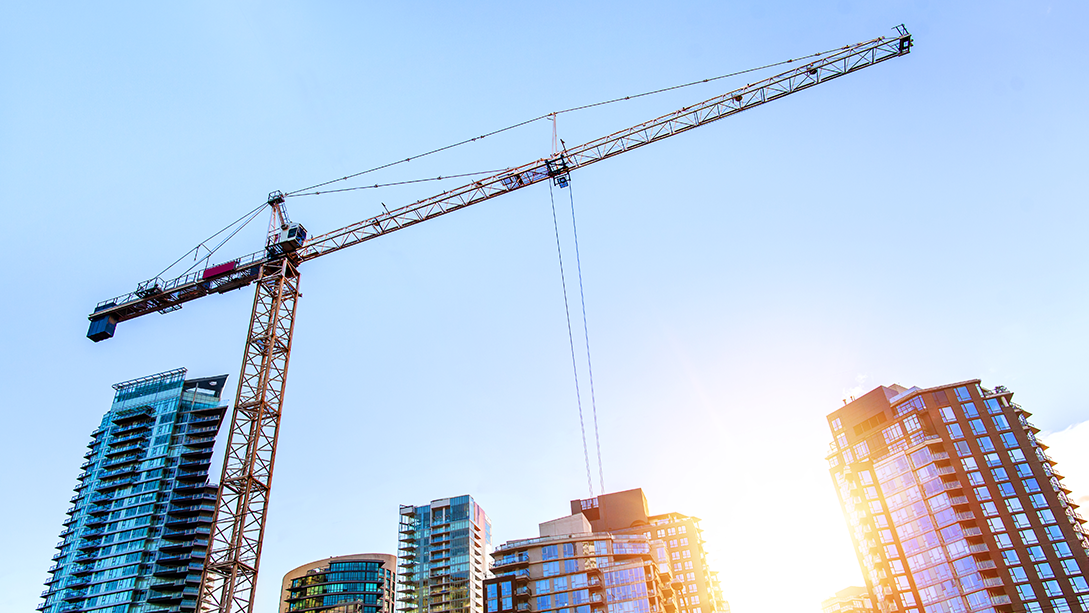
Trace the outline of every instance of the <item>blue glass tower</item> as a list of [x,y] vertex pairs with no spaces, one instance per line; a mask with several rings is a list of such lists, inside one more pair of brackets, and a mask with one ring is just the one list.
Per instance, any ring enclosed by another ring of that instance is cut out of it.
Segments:
[[458,497],[433,500],[428,506],[400,506],[399,551],[398,613],[483,613],[482,584],[487,573],[491,533],[490,521],[482,508],[468,494]]
[[195,610],[198,590],[216,498],[216,488],[207,481],[215,437],[226,409],[221,403],[221,393],[227,376],[185,380],[186,369],[178,369],[114,385],[116,392],[112,406],[93,434],[64,527],[39,609],[45,613],[93,612],[98,613],[145,613]]

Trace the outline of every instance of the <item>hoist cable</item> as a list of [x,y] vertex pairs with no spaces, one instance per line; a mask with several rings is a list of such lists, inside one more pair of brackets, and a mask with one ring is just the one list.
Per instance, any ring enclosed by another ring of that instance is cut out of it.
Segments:
[[589,384],[592,409],[595,441],[599,471],[599,492],[604,495],[605,491],[598,422],[592,370],[592,366],[583,281],[575,218],[575,209],[573,199],[573,189],[569,180],[567,186],[569,193],[573,234],[580,293],[583,321]]
[[608,100],[572,107],[558,111],[548,113],[526,120],[471,138],[402,159],[380,165],[369,169],[286,193],[285,196],[290,197],[310,194],[302,194],[324,186],[343,181],[441,152],[533,123],[557,115],[639,98],[702,84],[801,61],[840,51],[852,47],[848,45],[840,48],[832,49],[782,61],[699,80]]
[[581,395],[579,389],[577,361],[575,355],[574,343],[563,266],[557,217],[551,181],[549,183],[549,189],[556,240],[559,265],[565,308],[576,394],[586,469],[587,482],[590,497],[594,497],[590,464],[587,446],[583,412],[581,402]]

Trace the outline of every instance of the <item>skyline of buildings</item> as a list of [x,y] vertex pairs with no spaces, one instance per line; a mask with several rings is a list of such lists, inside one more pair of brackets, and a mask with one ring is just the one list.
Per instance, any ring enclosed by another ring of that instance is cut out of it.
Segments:
[[310,613],[394,613],[397,577],[397,557],[392,555],[377,553],[364,553],[331,557],[304,564],[286,573],[282,581],[279,611],[283,613],[305,612]]
[[93,433],[61,538],[39,610],[45,613],[70,613],[75,612],[116,613],[194,610],[218,488],[208,483],[208,471],[215,439],[226,409],[220,398],[226,375],[186,380],[185,368],[181,368],[116,384],[114,401]]
[[[881,386],[826,416],[833,439],[826,459],[867,587],[848,587],[820,604],[824,613],[1000,613],[1089,612],[1089,546],[1077,508],[1023,407],[1012,401],[1013,392],[1001,386],[987,390],[977,379],[929,388]],[[423,506],[400,505],[397,553],[336,556],[298,566],[283,578],[280,613],[544,613],[718,613],[729,611],[717,574],[709,567],[699,518],[678,513],[651,515],[641,488],[569,501],[572,515],[540,524],[540,537],[508,541],[491,556],[491,521],[470,495],[437,499]],[[226,376],[187,380],[184,368],[116,384],[113,403],[92,438],[39,610],[49,613],[190,611],[195,607],[216,493],[207,476],[216,436],[226,409],[220,398]],[[612,579],[600,573],[616,565],[632,572]]]
[[1043,444],[1035,438],[1039,430],[1027,420],[1031,414],[1012,400],[1013,393],[1004,387],[982,388],[978,379],[923,389],[896,385],[879,387],[826,416],[833,439],[827,461],[866,584],[878,611],[912,613],[1026,613],[1089,611],[1089,558],[1080,515]]
[[490,521],[483,509],[468,494],[456,497],[432,500],[430,504],[421,506],[401,505],[399,510],[398,587],[398,613],[482,613],[484,608],[482,594],[484,580],[489,570],[491,535]]

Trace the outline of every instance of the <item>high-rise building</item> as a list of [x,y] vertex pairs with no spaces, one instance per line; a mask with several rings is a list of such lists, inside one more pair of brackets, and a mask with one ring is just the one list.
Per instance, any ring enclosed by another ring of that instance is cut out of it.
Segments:
[[822,613],[874,613],[872,598],[865,587],[857,586],[851,586],[836,592],[834,596],[821,602]]
[[304,612],[309,613],[394,613],[397,558],[389,554],[366,553],[332,557],[302,565],[285,574],[282,584],[280,613]]
[[1044,446],[1035,436],[1039,430],[1028,421],[1030,413],[1012,401],[1012,392],[1003,387],[981,388],[979,379],[931,388],[879,387],[827,416],[833,439],[827,459],[869,593],[881,612],[927,613],[996,612],[1000,613],[1089,611],[1089,557],[1081,519]]
[[709,566],[699,518],[678,513],[649,515],[647,501],[640,488],[620,492],[605,494],[592,498],[571,501],[571,512],[586,517],[594,532],[606,532],[614,534],[643,534],[647,539],[660,541],[661,545],[655,547],[654,555],[657,562],[669,564],[674,577],[683,583],[678,599],[680,613],[726,613],[730,607],[723,597],[718,576]]
[[185,380],[186,369],[178,369],[114,385],[115,395],[111,408],[92,435],[63,532],[39,610],[49,613],[91,612],[116,613],[194,610],[218,489],[208,483],[208,470],[216,435],[226,408],[219,399],[227,376]]
[[491,529],[490,522],[484,510],[468,495],[434,500],[428,506],[400,506],[398,608],[401,613],[483,613],[482,587],[489,567]]
[[623,535],[592,531],[590,523],[580,514],[541,524],[541,537],[507,542],[495,551],[494,576],[485,580],[486,613],[678,613],[675,592],[682,584],[674,583],[667,566],[664,572],[654,560],[651,548],[663,545],[660,541],[651,541],[643,534]]

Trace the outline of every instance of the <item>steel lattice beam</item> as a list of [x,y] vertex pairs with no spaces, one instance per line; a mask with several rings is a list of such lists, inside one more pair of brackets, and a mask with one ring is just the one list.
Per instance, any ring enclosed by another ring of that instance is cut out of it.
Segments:
[[199,594],[201,612],[251,613],[275,458],[275,453],[290,353],[295,310],[299,293],[299,276],[293,264],[285,259],[261,266],[240,377],[239,389],[231,424],[207,557]]
[[306,261],[522,188],[709,123],[910,52],[912,37],[904,30],[901,35],[890,39],[884,37],[846,47],[825,57],[761,81],[570,149],[552,158],[542,159],[337,230],[311,238],[299,252],[300,261]]

